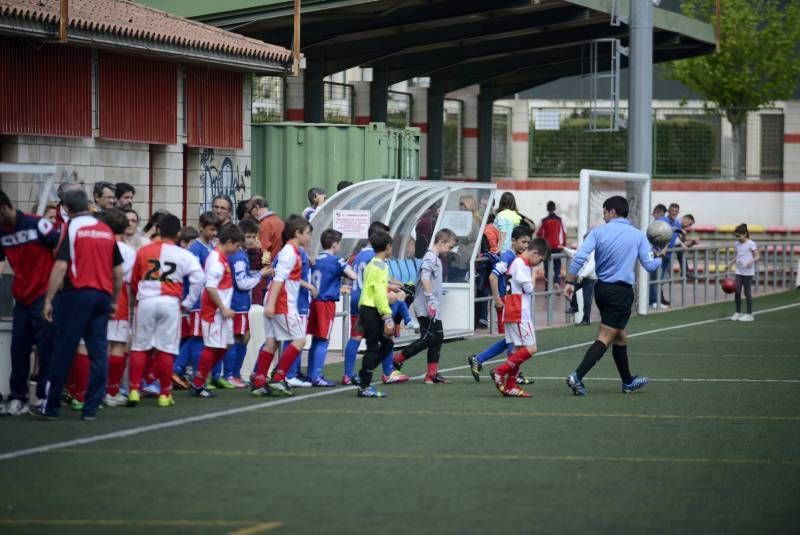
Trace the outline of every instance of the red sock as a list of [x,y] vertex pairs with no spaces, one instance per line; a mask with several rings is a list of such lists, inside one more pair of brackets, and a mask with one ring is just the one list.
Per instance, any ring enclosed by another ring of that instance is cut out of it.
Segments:
[[406,360],[407,360],[406,356],[401,352],[403,351],[399,351],[394,355],[393,360],[393,362],[398,363],[402,363]]
[[123,376],[126,362],[126,355],[118,356],[114,355],[110,355],[108,365],[107,394],[114,396],[119,393],[120,384]]
[[193,386],[200,388],[204,387],[208,374],[215,365],[224,355],[226,350],[223,348],[215,348],[203,347],[198,365],[198,369],[195,373],[193,380]]
[[509,390],[517,387],[517,381],[518,368],[508,373],[506,377],[506,381],[505,386],[507,390]]
[[[153,383],[157,378],[154,372],[154,359],[150,358],[146,359],[145,367],[143,372],[147,383]],[[149,357],[152,357],[153,353],[150,353]]]
[[519,366],[533,356],[526,347],[521,347],[513,353],[508,357],[508,361],[514,363],[516,369],[519,369]]
[[258,389],[266,384],[266,376],[274,358],[274,353],[266,351],[262,349],[259,353],[257,359],[252,380],[253,385]]
[[155,350],[153,355],[154,365],[153,367],[157,374],[160,385],[160,394],[168,396],[171,395],[172,389],[172,379],[173,355],[159,350]]
[[90,365],[89,356],[86,354],[78,353],[74,359],[73,364],[75,375],[75,389],[72,396],[77,400],[81,402],[85,402],[85,394],[88,386]]
[[427,363],[427,374],[430,378],[431,377],[435,376],[438,372],[438,363],[433,362],[433,363],[428,362],[430,363]]
[[149,351],[131,351],[129,354],[129,390],[141,390],[141,382],[148,359]]
[[293,344],[289,344],[283,351],[276,367],[276,370],[274,376],[274,381],[281,381],[285,379],[287,371],[291,368],[296,358],[300,355],[302,350],[297,348]]

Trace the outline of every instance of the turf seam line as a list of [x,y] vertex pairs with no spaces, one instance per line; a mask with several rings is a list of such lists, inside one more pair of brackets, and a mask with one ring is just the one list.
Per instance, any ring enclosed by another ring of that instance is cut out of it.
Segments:
[[[316,393],[274,401],[270,401],[222,411],[212,412],[184,418],[91,436],[7,452],[0,454],[0,461],[10,460],[39,453],[43,453],[54,450],[119,438],[123,438],[197,422],[205,421],[227,416],[251,412],[265,408],[282,405],[298,401],[353,391],[356,387],[344,387]],[[729,317],[724,317],[676,325],[628,335],[629,338],[686,328],[722,321],[729,321]],[[536,356],[555,353],[567,350],[591,345],[595,340],[540,352]],[[799,307],[800,302],[759,311],[754,314],[762,314]],[[469,366],[460,366],[441,370],[443,372],[465,369]]]

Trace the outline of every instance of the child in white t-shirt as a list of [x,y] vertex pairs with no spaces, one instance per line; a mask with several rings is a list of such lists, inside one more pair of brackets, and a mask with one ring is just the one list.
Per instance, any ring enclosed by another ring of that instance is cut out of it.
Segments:
[[[735,246],[735,257],[727,265],[728,270],[735,263],[735,303],[736,311],[730,320],[737,321],[753,321],[752,310],[752,295],[751,291],[752,283],[755,272],[755,262],[759,259],[759,255],[756,243],[750,240],[747,225],[743,223],[737,226],[734,231],[736,239]],[[741,314],[741,295],[743,288],[746,300],[747,314]]]

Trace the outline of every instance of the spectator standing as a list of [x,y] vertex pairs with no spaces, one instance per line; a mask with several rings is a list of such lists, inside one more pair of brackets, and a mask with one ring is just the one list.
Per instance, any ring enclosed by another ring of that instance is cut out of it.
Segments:
[[307,196],[310,204],[307,208],[305,208],[302,214],[304,218],[308,221],[312,220],[317,210],[326,201],[326,193],[324,189],[316,187],[309,189]]
[[284,245],[282,235],[284,228],[284,222],[277,214],[269,210],[269,206],[266,200],[262,197],[257,196],[252,198],[250,208],[248,211],[259,223],[259,230],[258,237],[263,252],[269,252],[269,257],[266,261],[270,261],[278,255]]
[[93,190],[94,203],[98,211],[102,212],[115,206],[116,200],[116,193],[115,195],[116,186],[109,182],[102,181],[95,183]]
[[[667,222],[673,229],[673,233],[668,245],[668,249],[674,248],[682,231],[681,221],[677,218],[681,207],[676,203],[672,203],[669,207],[667,215],[657,219]],[[659,284],[650,284],[649,293],[649,301],[651,308],[655,309],[664,308],[668,308],[670,302],[664,298],[662,290],[659,301]],[[671,253],[666,253],[662,259],[660,278],[662,282],[671,278]],[[655,216],[656,210],[653,211]]]
[[[50,277],[42,315],[49,321],[55,320],[55,347],[49,377],[49,390],[42,411],[44,416],[56,419],[59,415],[62,390],[81,338],[85,341],[90,359],[90,378],[82,415],[85,420],[94,419],[105,392],[108,351],[107,331],[109,316],[114,313],[123,280],[122,258],[111,229],[90,214],[88,198],[83,190],[64,192],[62,200],[70,218],[67,235],[62,241]],[[54,312],[53,299],[63,283],[63,288]]]
[[232,223],[233,203],[229,196],[220,193],[213,198],[212,205],[212,210],[219,220],[219,228],[221,229],[225,226]]
[[[551,200],[547,204],[548,215],[541,220],[540,228],[537,233],[537,237],[545,239],[550,247],[550,252],[553,254],[561,253],[563,248],[566,244],[566,232],[562,220],[556,213],[556,207],[555,202]],[[553,272],[553,281],[555,285],[559,285],[561,278],[561,258],[552,258]],[[549,268],[550,262],[544,264],[546,285],[549,280]]]
[[500,249],[504,251],[511,248],[511,233],[516,226],[523,225],[529,226],[533,232],[537,228],[533,221],[518,212],[515,197],[512,192],[504,192],[501,197],[496,212],[495,225],[500,232]]
[[123,210],[128,222],[128,226],[125,231],[124,236],[124,242],[135,250],[139,249],[143,246],[149,244],[150,240],[146,238],[139,228],[139,223],[140,219],[138,214],[133,208],[127,208]]
[[124,210],[132,207],[134,198],[136,191],[134,187],[131,184],[123,182],[118,182],[115,187],[116,205],[118,209]]

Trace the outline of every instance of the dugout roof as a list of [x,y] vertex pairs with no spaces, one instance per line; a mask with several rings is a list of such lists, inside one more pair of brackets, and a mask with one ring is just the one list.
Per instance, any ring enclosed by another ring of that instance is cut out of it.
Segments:
[[[480,83],[482,92],[501,98],[562,77],[589,72],[588,44],[594,39],[617,37],[627,46],[628,25],[611,25],[614,4],[619,6],[618,13],[625,18],[629,12],[629,0],[303,0],[302,5],[302,52],[323,76],[357,66],[372,67],[379,78],[391,84],[414,77],[426,76],[443,83],[447,92]],[[143,0],[146,4],[268,42],[291,47],[293,23],[291,0],[198,0],[190,2],[175,0]],[[661,62],[709,53],[714,48],[714,31],[710,25],[663,9],[654,8],[654,62]],[[608,68],[608,55],[600,57],[600,69]]]

